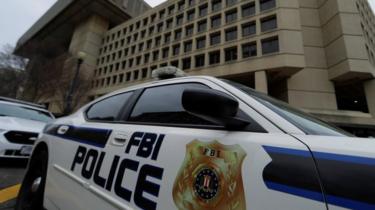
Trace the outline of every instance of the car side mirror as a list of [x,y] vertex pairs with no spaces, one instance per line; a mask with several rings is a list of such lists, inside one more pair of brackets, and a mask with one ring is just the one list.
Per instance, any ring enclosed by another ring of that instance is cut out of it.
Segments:
[[192,114],[214,123],[224,126],[229,129],[239,129],[246,126],[251,122],[236,117],[239,109],[239,104],[237,100],[233,97],[223,92],[217,90],[211,89],[198,89],[193,88],[184,90],[182,97],[182,104],[185,110]]

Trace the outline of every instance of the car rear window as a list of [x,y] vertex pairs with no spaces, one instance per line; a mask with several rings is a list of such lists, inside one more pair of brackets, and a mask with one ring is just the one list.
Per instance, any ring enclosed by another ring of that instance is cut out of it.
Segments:
[[133,93],[134,92],[128,92],[106,98],[90,106],[90,107],[86,113],[86,116],[88,120],[99,121],[115,121],[119,115],[121,111],[122,108],[128,100]]

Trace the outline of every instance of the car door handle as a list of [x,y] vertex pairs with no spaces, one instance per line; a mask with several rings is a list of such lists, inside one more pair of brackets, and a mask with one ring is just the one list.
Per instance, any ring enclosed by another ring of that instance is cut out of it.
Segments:
[[127,133],[121,132],[115,132],[113,136],[112,141],[111,141],[113,145],[117,146],[121,146],[125,145],[126,141],[129,139],[129,135]]

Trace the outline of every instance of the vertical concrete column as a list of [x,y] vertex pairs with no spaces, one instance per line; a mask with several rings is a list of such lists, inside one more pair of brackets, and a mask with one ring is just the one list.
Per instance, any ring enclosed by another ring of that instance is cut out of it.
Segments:
[[268,92],[268,84],[266,71],[259,71],[255,72],[255,88],[256,90],[267,94]]
[[364,82],[364,87],[366,96],[367,104],[369,111],[371,114],[371,115],[375,117],[375,79],[372,79],[372,80]]
[[92,76],[93,71],[96,66],[96,61],[99,56],[99,50],[102,44],[102,40],[104,36],[108,29],[109,22],[101,17],[96,15],[93,15],[75,27],[69,49],[70,54],[74,57],[80,52],[83,52],[87,55],[82,66],[83,73],[89,77]]

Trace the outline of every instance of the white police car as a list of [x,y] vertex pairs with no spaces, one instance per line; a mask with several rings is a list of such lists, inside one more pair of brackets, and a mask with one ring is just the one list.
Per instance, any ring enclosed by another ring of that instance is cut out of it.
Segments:
[[375,209],[375,144],[373,140],[353,138],[341,131],[292,108],[287,105],[241,85],[231,82],[203,76],[192,76],[158,81],[127,88],[97,99],[70,116],[59,120],[47,126],[34,151],[19,196],[16,209],[67,209],[71,210],[88,209],[126,209],[193,210],[214,209],[218,210],[273,209]]
[[0,159],[7,158],[7,159],[14,158],[28,158],[31,153],[33,145],[39,134],[42,132],[45,125],[54,119],[54,116],[42,106],[18,100],[2,97],[0,97]]

